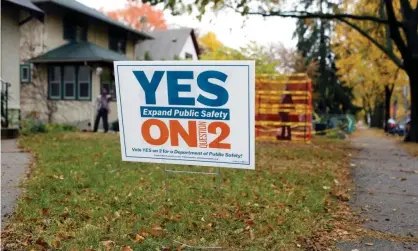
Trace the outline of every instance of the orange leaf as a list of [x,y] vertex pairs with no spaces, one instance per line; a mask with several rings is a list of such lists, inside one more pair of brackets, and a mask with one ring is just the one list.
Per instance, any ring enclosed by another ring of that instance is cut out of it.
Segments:
[[105,246],[106,250],[110,250],[111,248],[115,243],[114,241],[110,240],[105,240],[107,241],[102,241],[101,244]]
[[156,224],[154,224],[152,225],[151,234],[154,236],[160,236],[164,233],[162,233],[163,231],[162,227]]
[[146,238],[141,235],[137,234],[136,233],[135,241],[133,242],[138,243],[142,243],[145,239]]
[[120,251],[133,251],[133,249],[129,246],[126,246],[122,247]]

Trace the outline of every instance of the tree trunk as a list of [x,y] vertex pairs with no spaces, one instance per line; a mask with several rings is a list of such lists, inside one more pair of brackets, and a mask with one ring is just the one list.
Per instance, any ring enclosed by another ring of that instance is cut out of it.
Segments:
[[392,89],[389,85],[385,85],[384,89],[385,93],[385,98],[384,115],[384,131],[387,132],[389,128],[388,125],[388,121],[390,118],[390,108],[391,98],[393,91],[393,86]]
[[371,127],[378,128],[383,128],[384,110],[384,104],[380,102],[376,104],[373,110],[372,116],[371,119]]
[[411,109],[410,113],[411,119],[411,123],[409,131],[405,138],[406,143],[407,142],[414,142],[418,143],[418,69],[418,62],[414,62],[413,67],[411,67],[409,71],[407,71],[410,81],[410,85],[411,105]]

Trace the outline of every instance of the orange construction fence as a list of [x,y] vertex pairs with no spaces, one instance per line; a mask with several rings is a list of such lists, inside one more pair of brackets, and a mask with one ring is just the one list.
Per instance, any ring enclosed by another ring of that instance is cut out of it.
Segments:
[[284,140],[301,141],[310,142],[312,137],[312,82],[306,74],[293,74],[291,75],[260,75],[256,77],[256,105],[255,109],[256,117],[256,138],[259,140],[266,140],[271,141]]

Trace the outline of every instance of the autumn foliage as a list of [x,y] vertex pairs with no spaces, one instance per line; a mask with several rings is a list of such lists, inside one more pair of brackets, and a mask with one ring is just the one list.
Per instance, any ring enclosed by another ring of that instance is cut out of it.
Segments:
[[166,20],[164,19],[163,12],[159,10],[154,9],[150,4],[144,3],[136,0],[134,1],[128,1],[123,9],[119,9],[107,12],[105,12],[110,18],[117,20],[126,24],[138,30],[146,31],[159,30],[166,30],[167,28]]
[[199,38],[200,47],[206,52],[212,52],[217,50],[223,47],[223,44],[217,38],[216,34],[213,32],[209,32]]

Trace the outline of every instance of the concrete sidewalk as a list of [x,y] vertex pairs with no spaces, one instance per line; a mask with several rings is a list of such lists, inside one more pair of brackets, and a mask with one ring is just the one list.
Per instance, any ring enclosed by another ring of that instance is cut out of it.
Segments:
[[17,142],[15,138],[10,140],[1,140],[1,215],[1,228],[4,228],[6,222],[8,217],[12,214],[16,200],[20,196],[21,192],[18,186],[20,181],[24,176],[25,172],[29,166],[31,160],[29,154],[21,151],[17,146]]
[[[372,134],[365,134],[351,140],[355,147],[362,149],[359,155],[352,161],[357,165],[353,170],[354,181],[356,185],[356,194],[352,202],[352,206],[355,211],[359,211],[362,218],[366,219],[365,227],[371,229],[382,232],[401,236],[418,237],[418,159],[413,158],[409,155],[398,145],[390,138]],[[418,243],[390,242],[392,241],[367,238],[362,240],[358,243],[341,243],[337,245],[343,250],[353,250],[358,249],[359,251],[368,250],[418,250]]]

